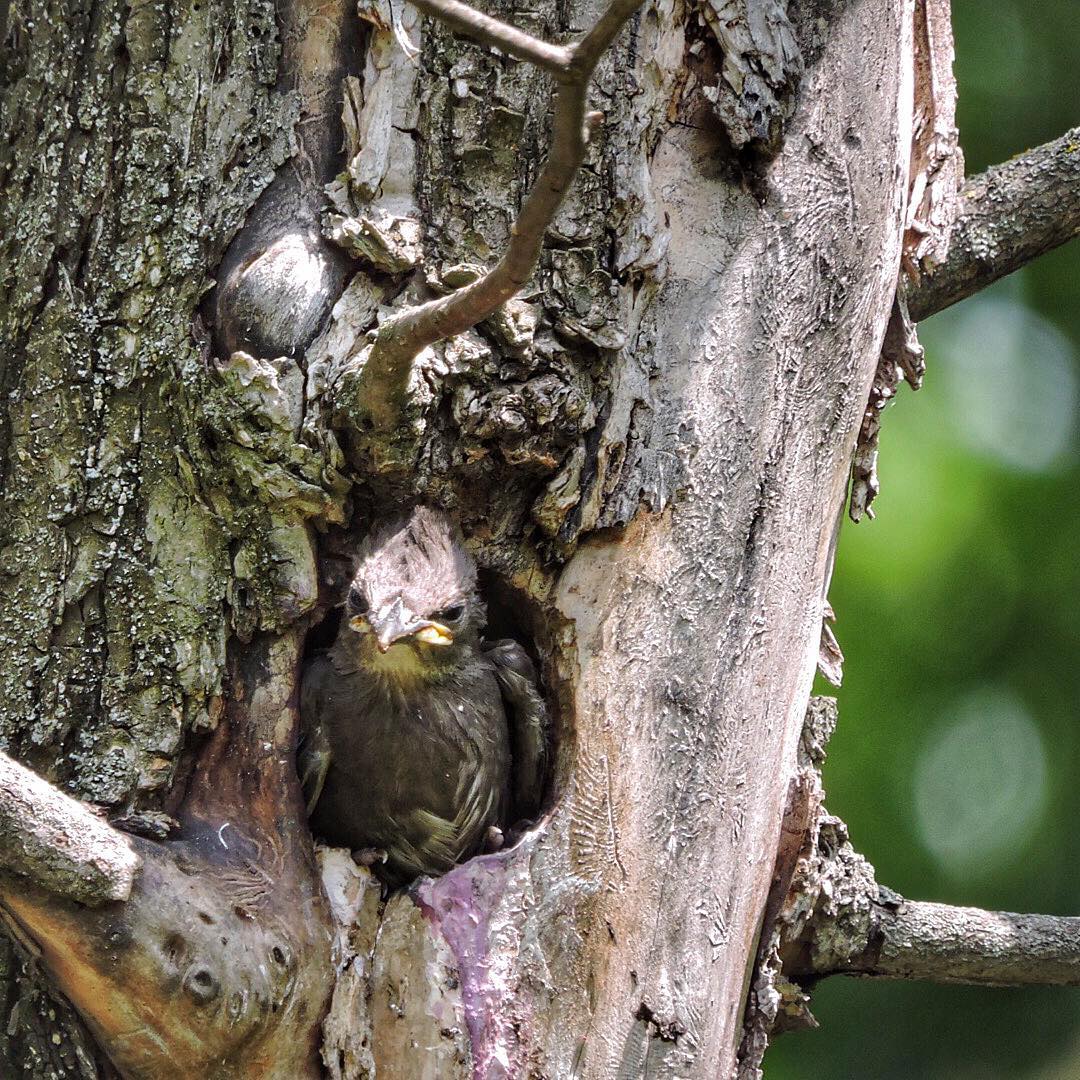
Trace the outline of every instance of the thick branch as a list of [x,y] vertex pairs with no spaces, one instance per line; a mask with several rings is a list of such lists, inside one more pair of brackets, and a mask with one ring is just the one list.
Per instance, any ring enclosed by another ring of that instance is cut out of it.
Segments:
[[740,1080],[760,1077],[760,1062],[772,1034],[817,1025],[810,1010],[810,988],[819,979],[833,974],[993,986],[1046,985],[1080,986],[1080,918],[1000,913],[936,903],[909,901],[877,883],[873,866],[851,846],[845,822],[824,810],[820,771],[828,740],[836,724],[836,702],[828,698],[811,698],[797,755],[798,772],[789,789],[773,883],[762,926],[756,963],[744,1018],[744,1035],[740,1053]]
[[968,180],[960,195],[960,208],[953,227],[947,260],[908,292],[909,309],[916,320],[925,318],[977,292],[1080,233],[1080,128],[1074,128],[1058,139],[1030,151]]
[[542,171],[512,227],[509,245],[497,264],[476,281],[448,295],[410,309],[381,328],[364,370],[365,407],[377,430],[392,430],[402,414],[412,360],[426,347],[442,339],[459,334],[491,315],[529,280],[540,257],[544,235],[566,195],[585,154],[590,124],[600,119],[598,113],[585,117],[586,92],[597,62],[642,0],[614,0],[587,35],[578,44],[563,48],[544,45],[542,54],[536,50],[543,44],[454,0],[425,0],[419,6],[474,37],[535,62],[558,75],[550,151]]
[[127,900],[141,863],[128,838],[81,804],[7,756],[0,753],[0,868],[25,877],[51,894],[92,907],[112,901]]
[[995,986],[1038,985],[1080,986],[1080,918],[984,911],[980,909],[906,900],[883,907],[875,927],[881,938],[852,960],[848,972],[903,979],[922,979],[943,983],[979,984]]

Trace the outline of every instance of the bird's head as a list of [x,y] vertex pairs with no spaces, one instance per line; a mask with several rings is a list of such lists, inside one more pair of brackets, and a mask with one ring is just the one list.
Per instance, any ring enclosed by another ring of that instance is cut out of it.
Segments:
[[440,512],[420,505],[409,514],[373,531],[360,546],[358,567],[346,598],[344,619],[339,642],[364,668],[402,679],[432,678],[454,666],[463,649],[472,647],[484,622],[484,611],[476,590],[476,568],[450,521]]

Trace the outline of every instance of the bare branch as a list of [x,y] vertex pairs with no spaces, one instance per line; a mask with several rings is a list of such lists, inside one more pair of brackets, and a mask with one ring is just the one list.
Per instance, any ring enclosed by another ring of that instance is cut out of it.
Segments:
[[936,903],[909,901],[877,883],[872,865],[851,847],[843,821],[821,811],[804,842],[803,855],[782,910],[784,974],[795,980],[841,974],[995,986],[1038,985],[1080,986],[1080,918],[995,912]]
[[1044,985],[1080,986],[1080,918],[998,912],[934,903],[903,900],[883,906],[875,926],[881,937],[853,959],[845,972],[901,979],[922,979],[942,983],[977,984],[995,986]]
[[770,1033],[815,1025],[808,991],[816,980],[831,974],[996,986],[1043,985],[1080,986],[1080,918],[995,912],[937,903],[910,901],[877,883],[873,866],[852,847],[844,821],[824,811],[820,772],[826,745],[837,721],[834,699],[817,697],[810,700],[797,755],[798,771],[790,787],[773,881],[759,940],[759,950],[747,1005],[741,1076],[754,1077]]
[[128,837],[97,816],[86,805],[70,797],[4,754],[0,754],[0,868],[22,876],[54,895],[92,906],[129,898],[141,862]]
[[908,302],[912,316],[919,321],[977,292],[1080,233],[1080,128],[1074,128],[1058,139],[1030,151],[968,180],[961,192],[947,260],[908,292]]
[[[444,338],[462,333],[489,316],[501,305],[513,297],[530,278],[540,257],[544,235],[567,193],[584,156],[591,126],[600,120],[599,114],[585,115],[587,89],[598,60],[643,0],[613,0],[595,25],[579,43],[558,50],[567,60],[565,66],[555,68],[535,55],[526,56],[557,75],[551,147],[546,161],[511,230],[509,245],[497,264],[474,282],[450,294],[409,309],[382,326],[363,371],[365,409],[377,429],[388,432],[396,425],[404,407],[411,361],[424,348]],[[455,0],[424,0],[419,6],[466,32],[523,57],[542,43],[472,10]]]

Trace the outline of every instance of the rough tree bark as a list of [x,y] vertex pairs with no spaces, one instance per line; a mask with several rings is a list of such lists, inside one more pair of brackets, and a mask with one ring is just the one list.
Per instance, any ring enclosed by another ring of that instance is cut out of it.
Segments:
[[[356,1076],[713,1076],[731,1074],[820,638],[836,523],[896,290],[908,215],[909,172],[928,169],[913,153],[914,0],[644,4],[598,63],[585,159],[525,295],[398,367],[379,351],[403,310],[476,281],[506,247],[513,219],[546,151],[555,55],[503,40],[503,54],[462,39],[409,6],[257,0],[16,0],[5,10],[0,245],[4,342],[0,650],[3,748],[60,788],[160,834],[121,845],[142,867],[111,894],[0,883],[12,939],[4,948],[0,1070],[11,1076]],[[296,678],[304,634],[324,640],[355,539],[373,519],[418,496],[456,512],[484,570],[493,621],[535,648],[555,715],[558,752],[544,818],[516,845],[386,899],[341,853],[321,852],[322,898],[292,770]],[[487,7],[547,41],[576,40],[599,19],[597,5],[542,2],[525,12]]]

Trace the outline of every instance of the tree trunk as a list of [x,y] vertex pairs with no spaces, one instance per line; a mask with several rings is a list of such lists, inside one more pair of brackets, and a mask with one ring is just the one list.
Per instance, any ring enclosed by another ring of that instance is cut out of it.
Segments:
[[[316,1076],[316,1045],[331,1076],[729,1076],[818,647],[837,519],[899,272],[912,130],[912,2],[848,0],[750,5],[753,34],[739,51],[740,4],[715,5],[727,38],[682,3],[646,5],[601,62],[590,100],[605,116],[523,301],[419,357],[396,445],[376,453],[361,420],[365,337],[389,308],[416,301],[415,268],[437,294],[495,260],[548,142],[549,80],[539,71],[456,37],[408,7],[331,5],[183,0],[133,7],[118,0],[14,0],[4,30],[0,236],[3,296],[2,747],[66,791],[119,812],[166,811],[182,824],[167,842],[137,841],[145,868],[131,902],[88,921],[78,904],[42,920],[10,879],[1,891],[16,935],[0,959],[7,1010],[0,1026],[0,1073],[13,1076],[190,1075],[197,1059],[208,1076]],[[332,910],[356,919],[328,956],[331,919],[318,893],[290,764],[301,633],[324,634],[355,543],[371,522],[417,496],[456,512],[482,566],[493,626],[528,639],[541,660],[558,742],[545,817],[518,844],[383,900],[362,873],[329,852],[321,861]],[[201,914],[290,939],[288,987],[246,1016],[243,1046],[203,1040],[199,1025],[233,1031],[220,1009],[236,959],[182,912],[176,864],[224,880],[240,865],[214,846],[231,822],[251,845],[245,872],[262,874],[268,847],[281,857],[250,908]],[[154,1058],[115,1018],[131,970],[145,974],[148,996],[188,993],[161,1030],[189,1024],[203,1057]],[[184,925],[184,946],[223,965],[221,994],[192,967],[143,969],[139,949],[168,938],[170,919]],[[597,11],[545,2],[507,18],[551,40],[588,28]],[[291,1057],[258,1050],[272,1027],[286,1033]],[[49,973],[95,1033],[42,987]],[[324,229],[321,185],[341,171]],[[337,155],[343,75],[346,151]],[[102,927],[122,925],[129,938],[114,946]]]

